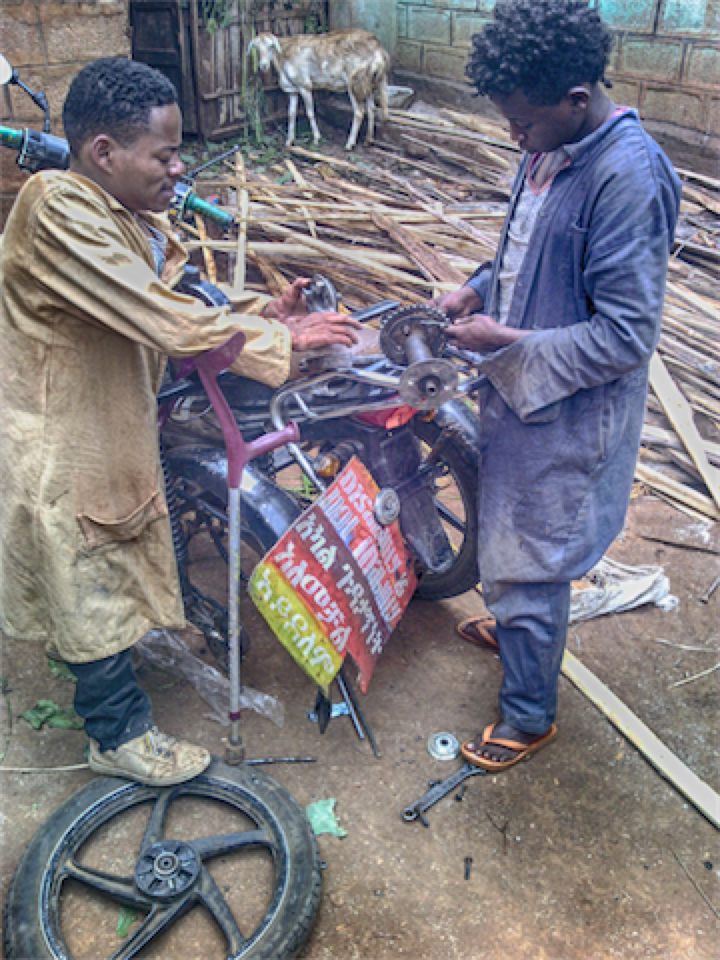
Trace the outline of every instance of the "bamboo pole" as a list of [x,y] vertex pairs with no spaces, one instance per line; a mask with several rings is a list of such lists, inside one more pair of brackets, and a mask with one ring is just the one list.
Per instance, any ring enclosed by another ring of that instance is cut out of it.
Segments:
[[246,273],[247,239],[249,204],[249,196],[245,186],[246,182],[245,169],[241,151],[237,149],[235,155],[235,170],[236,174],[239,215],[240,219],[236,249],[236,258],[234,281],[234,288],[241,292],[245,289]]
[[[214,242],[207,240],[207,233],[206,228],[201,216],[196,213],[194,216],[195,223],[200,239],[200,243],[203,253],[203,257],[208,278],[211,283],[217,284],[217,271],[213,253]],[[186,244],[187,248],[193,244]]]

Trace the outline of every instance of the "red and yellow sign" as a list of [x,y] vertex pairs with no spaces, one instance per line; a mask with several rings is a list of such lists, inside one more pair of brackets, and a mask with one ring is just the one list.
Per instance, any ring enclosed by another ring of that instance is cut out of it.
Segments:
[[252,573],[249,590],[256,605],[291,656],[325,690],[349,653],[357,665],[361,689],[366,692],[375,663],[415,591],[416,581],[412,561],[404,544],[397,521],[385,528],[376,522],[372,507],[379,488],[367,470],[355,457],[330,487],[289,529]]

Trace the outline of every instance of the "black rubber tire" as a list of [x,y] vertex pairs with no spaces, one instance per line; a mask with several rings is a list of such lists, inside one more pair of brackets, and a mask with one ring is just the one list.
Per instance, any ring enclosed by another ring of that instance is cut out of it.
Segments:
[[[445,448],[442,459],[449,469],[461,495],[465,512],[466,529],[462,545],[456,556],[455,562],[445,574],[425,573],[418,584],[415,596],[425,600],[435,600],[448,599],[462,594],[473,588],[479,581],[477,554],[478,542],[478,469],[475,452],[463,450],[461,435]],[[414,423],[414,430],[419,439],[432,447],[440,436],[441,428],[434,420],[426,421],[416,417]]]
[[[295,956],[308,938],[319,908],[321,892],[321,873],[316,840],[304,812],[287,790],[262,771],[244,766],[231,767],[215,759],[206,772],[191,782],[194,788],[205,784],[215,789],[224,782],[258,816],[274,824],[273,833],[281,838],[288,871],[283,896],[273,907],[271,918],[256,939],[250,938],[246,949],[231,956],[227,960],[278,960]],[[142,785],[118,778],[99,777],[84,786],[59,807],[31,840],[17,868],[10,887],[4,913],[4,956],[10,960],[71,960],[62,947],[51,946],[43,931],[43,893],[53,867],[59,860],[64,845],[68,847],[74,826],[99,802],[110,809],[106,821],[113,815],[113,805],[130,790],[143,791]]]

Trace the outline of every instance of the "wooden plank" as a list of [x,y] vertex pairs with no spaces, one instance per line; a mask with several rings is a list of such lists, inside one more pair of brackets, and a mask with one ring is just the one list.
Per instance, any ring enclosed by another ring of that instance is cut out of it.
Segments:
[[635,469],[635,478],[648,487],[690,508],[696,513],[709,517],[714,520],[720,520],[720,511],[712,499],[674,480],[653,468],[638,462]]
[[[305,188],[304,196],[310,199],[312,195],[308,190],[308,184],[291,159],[286,158],[285,163],[295,182],[299,186]],[[316,225],[310,216],[307,207],[303,204],[300,209],[304,216],[311,236],[317,239],[317,232]]]
[[691,770],[674,754],[660,740],[617,696],[570,652],[566,651],[563,659],[562,672],[611,722],[675,788],[699,810],[715,827],[720,829],[720,796]]
[[656,352],[650,361],[650,383],[667,416],[683,443],[704,481],[716,505],[720,510],[720,471],[709,463],[704,442],[696,427],[689,404],[673,380],[661,358]]

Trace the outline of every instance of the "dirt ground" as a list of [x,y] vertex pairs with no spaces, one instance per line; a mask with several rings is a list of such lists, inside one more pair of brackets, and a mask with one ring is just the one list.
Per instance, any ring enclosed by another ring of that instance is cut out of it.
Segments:
[[[442,729],[465,739],[494,718],[501,665],[492,653],[466,644],[453,633],[457,618],[483,610],[477,593],[437,604],[413,602],[380,661],[362,706],[383,754],[379,760],[357,738],[347,716],[333,720],[323,737],[307,716],[315,691],[248,604],[244,604],[253,644],[244,668],[245,683],[279,698],[286,710],[283,729],[250,712],[243,712],[243,733],[249,756],[314,755],[317,764],[272,767],[271,772],[303,804],[332,796],[347,837],[321,836],[318,843],[326,866],[321,911],[305,953],[308,960],[358,958],[471,958],[555,960],[634,956],[684,960],[719,957],[720,855],[717,830],[667,783],[568,680],[561,679],[557,741],[531,760],[503,774],[471,778],[461,803],[449,796],[428,812],[429,827],[401,821],[400,811],[460,764],[433,760],[426,749],[427,736]],[[627,563],[661,563],[680,602],[675,613],[649,607],[571,627],[568,646],[698,775],[720,791],[718,752],[720,670],[682,686],[670,685],[716,664],[720,637],[720,590],[705,605],[698,600],[720,570],[719,538],[658,500],[642,499],[631,505],[628,528],[609,554]],[[43,697],[70,705],[72,684],[48,673],[41,649],[5,639],[2,666],[7,706],[0,710],[5,767],[36,768],[81,763],[84,734],[73,730],[34,730],[18,715]],[[60,773],[2,774],[2,854],[0,896],[4,900],[15,867],[28,842],[55,808],[93,776],[87,769]],[[205,717],[207,707],[190,686],[144,666],[139,676],[153,699],[158,725],[223,754],[226,730]],[[67,908],[72,927],[71,946],[76,957],[107,957],[122,944],[115,932],[118,908],[75,895]],[[223,955],[222,943],[208,919],[195,910],[151,956],[201,960]],[[226,572],[221,562],[202,550],[193,571],[200,582],[222,584]],[[173,826],[173,834],[197,832],[200,815],[190,801]],[[221,862],[216,879],[230,892],[237,880]],[[657,642],[712,649],[707,654]],[[469,879],[463,878],[467,856],[474,858]]]

